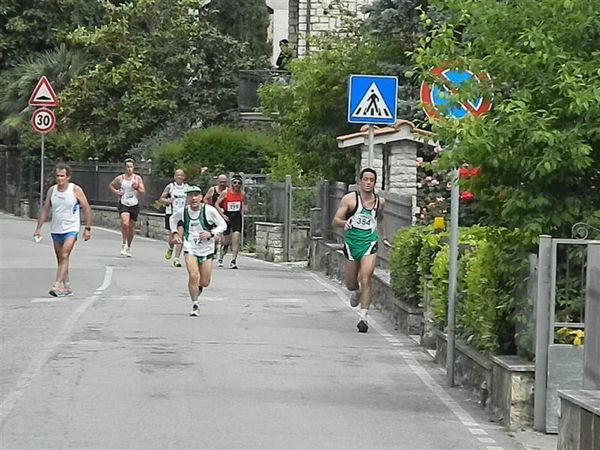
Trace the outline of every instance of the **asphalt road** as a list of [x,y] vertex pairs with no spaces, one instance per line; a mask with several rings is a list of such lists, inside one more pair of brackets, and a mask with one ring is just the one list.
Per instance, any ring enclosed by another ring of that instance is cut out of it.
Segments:
[[71,261],[71,278],[75,296],[56,300],[46,295],[55,275],[55,261],[46,224],[42,243],[31,240],[35,222],[0,213],[1,335],[0,372],[0,448],[5,449],[21,448],[184,449],[190,448],[325,449],[466,449],[493,450],[522,448],[458,389],[445,389],[443,373],[411,339],[395,331],[382,315],[373,311],[368,334],[356,333],[357,314],[348,305],[348,293],[335,282],[295,266],[276,265],[245,257],[239,258],[240,271],[214,268],[212,285],[202,294],[200,317],[190,317],[185,268],[173,268],[163,257],[165,243],[136,237],[131,258],[119,257],[120,236],[113,231],[94,228],[90,242],[77,242]]

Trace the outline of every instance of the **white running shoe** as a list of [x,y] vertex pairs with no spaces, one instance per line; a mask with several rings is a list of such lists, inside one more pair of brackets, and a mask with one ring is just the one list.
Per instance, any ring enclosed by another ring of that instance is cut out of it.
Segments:
[[124,244],[123,243],[120,253],[121,256],[128,256],[127,253],[127,246]]
[[193,303],[191,313],[190,311],[190,316],[195,317],[199,316],[199,304],[197,303]]
[[125,256],[128,257],[132,257],[132,254],[130,246],[129,248],[128,246],[125,250]]

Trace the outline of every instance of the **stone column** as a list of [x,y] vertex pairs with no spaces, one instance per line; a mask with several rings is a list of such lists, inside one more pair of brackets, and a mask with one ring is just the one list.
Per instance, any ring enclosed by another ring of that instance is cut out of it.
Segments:
[[[383,145],[374,145],[374,150],[373,163],[371,168],[375,169],[377,176],[377,189],[382,189],[383,177],[384,156],[384,152]],[[361,170],[368,167],[368,146],[362,144],[360,151],[360,160],[359,167],[357,172],[356,177],[357,182]]]
[[390,166],[388,190],[390,192],[405,196],[412,196],[417,194],[417,169],[416,165],[417,149],[418,143],[406,140],[391,143],[389,162]]

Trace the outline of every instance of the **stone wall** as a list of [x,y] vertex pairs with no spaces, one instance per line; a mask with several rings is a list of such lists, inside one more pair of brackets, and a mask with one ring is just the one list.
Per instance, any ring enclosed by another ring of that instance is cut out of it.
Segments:
[[[164,213],[142,212],[139,215],[136,224],[136,234],[142,236],[160,240],[165,239],[167,233],[164,226]],[[93,214],[93,224],[116,230],[120,230],[120,218],[116,207],[100,206],[92,206]]]
[[[310,46],[307,42],[306,35],[317,35],[339,28],[341,24],[340,19],[341,14],[334,1],[330,0],[290,0],[289,5],[289,40],[296,46],[298,56],[301,57],[307,54],[311,50]],[[362,7],[372,3],[372,0],[341,0],[342,8],[349,11],[358,13],[360,18],[365,16],[360,13]]]
[[559,425],[557,450],[596,450],[600,448],[600,391],[596,390],[565,390],[559,392],[561,403],[561,415]]
[[[282,223],[262,222],[255,222],[256,256],[264,260],[278,263],[285,261],[284,242],[284,227]],[[292,240],[290,261],[306,261],[308,257],[308,245],[310,227],[293,225],[292,228]]]
[[417,143],[410,141],[402,141],[390,145],[390,150],[387,169],[388,177],[388,183],[385,188],[390,192],[405,196],[409,196],[417,195],[417,168],[416,164],[417,150]]
[[491,406],[496,417],[510,430],[515,431],[532,426],[533,422],[534,396],[534,384],[535,364],[517,356],[491,356],[493,366],[492,371],[493,389],[491,393]]

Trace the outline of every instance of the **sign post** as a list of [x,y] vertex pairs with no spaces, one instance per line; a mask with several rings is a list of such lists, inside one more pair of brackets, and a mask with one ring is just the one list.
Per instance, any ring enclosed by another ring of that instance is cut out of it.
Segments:
[[374,125],[379,124],[394,124],[396,119],[398,84],[397,76],[350,75],[348,86],[348,111],[347,122],[354,123],[368,124],[368,154],[367,163],[368,167],[372,167],[374,160]]
[[38,82],[32,93],[28,103],[31,106],[42,106],[32,114],[31,120],[31,124],[34,130],[41,134],[40,180],[40,201],[39,208],[42,209],[44,198],[44,171],[45,135],[53,130],[56,124],[56,120],[53,112],[45,107],[54,107],[58,105],[57,97],[50,83],[46,77],[42,76]]
[[[487,73],[476,75],[469,71],[439,67],[435,67],[432,72],[440,82],[430,84],[423,81],[420,91],[420,98],[425,112],[430,119],[437,120],[444,116],[460,120],[468,116],[481,116],[490,110],[491,102],[482,97],[467,100],[456,105],[449,105],[449,97],[457,93],[460,89],[460,85],[468,80],[473,79],[479,83],[491,80]],[[453,168],[451,175],[452,180],[450,214],[449,261],[448,290],[447,317],[447,340],[446,369],[447,383],[450,387],[454,386],[455,346],[455,319],[457,284],[458,258],[459,210],[459,169]]]

